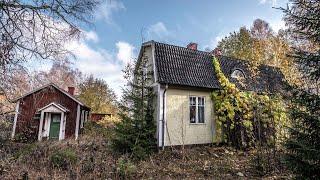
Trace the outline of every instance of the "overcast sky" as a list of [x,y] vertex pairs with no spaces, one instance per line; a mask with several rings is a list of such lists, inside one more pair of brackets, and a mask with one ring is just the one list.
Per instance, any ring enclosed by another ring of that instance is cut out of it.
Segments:
[[[250,27],[254,19],[259,18],[267,21],[275,31],[285,26],[282,20],[282,12],[272,7],[285,7],[288,0],[160,0],[108,0],[97,10],[93,26],[88,27],[84,27],[84,38],[78,42],[74,42],[68,45],[68,48],[74,52],[77,58],[74,62],[74,66],[83,72],[104,79],[115,90],[117,95],[121,95],[121,87],[124,82],[121,71],[126,63],[137,57],[141,46],[142,41],[154,40],[182,46],[186,46],[190,41],[198,43],[198,48],[203,50],[207,48],[213,49],[217,44],[220,39],[243,26]],[[50,64],[43,64],[38,67],[40,69],[48,69]]]

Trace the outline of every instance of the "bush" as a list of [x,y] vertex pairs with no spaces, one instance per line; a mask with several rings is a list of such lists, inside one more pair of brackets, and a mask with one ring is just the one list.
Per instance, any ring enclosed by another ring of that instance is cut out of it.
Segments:
[[69,166],[76,163],[77,161],[77,156],[75,151],[71,149],[66,149],[64,150],[58,151],[51,155],[50,160],[50,164],[51,162],[52,167],[58,168],[66,170]]
[[85,123],[84,128],[85,126],[84,130],[84,134],[94,137],[98,135],[103,137],[107,139],[110,137],[110,131],[111,133],[110,129],[106,128],[103,126],[97,123],[92,121],[89,121]]
[[38,132],[36,128],[31,126],[32,125],[28,125],[24,127],[21,133],[17,133],[14,138],[15,143],[16,142],[25,143],[32,143],[36,141],[37,141],[38,136]]
[[113,128],[115,124],[116,123],[120,121],[120,117],[117,116],[119,115],[114,115],[110,116],[105,116],[104,118],[97,122],[97,124],[98,124],[106,128]]
[[11,122],[5,117],[1,115],[0,116],[0,143],[2,143],[9,139],[12,131],[12,122]]
[[136,170],[136,166],[132,163],[128,157],[124,156],[123,156],[119,158],[117,162],[117,171],[119,174],[120,178],[130,177]]
[[37,146],[35,145],[37,144],[32,143],[34,144],[28,144],[25,146],[19,149],[19,151],[18,151],[14,154],[14,158],[17,159],[21,157],[24,157],[28,155],[33,151],[35,150]]

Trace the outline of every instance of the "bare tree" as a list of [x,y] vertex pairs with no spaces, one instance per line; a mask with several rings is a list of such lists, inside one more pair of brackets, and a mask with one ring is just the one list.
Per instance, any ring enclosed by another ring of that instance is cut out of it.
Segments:
[[76,68],[72,68],[72,64],[70,62],[66,61],[58,62],[60,61],[55,61],[49,71],[39,71],[34,73],[30,79],[31,83],[30,84],[30,88],[34,89],[35,88],[52,82],[59,86],[61,88],[66,90],[67,88],[71,86],[76,87],[81,83],[83,79],[83,75],[80,71],[80,70]]
[[17,70],[18,69],[23,69],[22,63],[29,61],[31,59],[62,59],[60,57],[69,53],[66,49],[66,43],[69,41],[79,37],[81,31],[80,26],[91,22],[95,8],[102,0],[27,0],[0,0],[0,83],[0,92],[6,92],[6,88]]

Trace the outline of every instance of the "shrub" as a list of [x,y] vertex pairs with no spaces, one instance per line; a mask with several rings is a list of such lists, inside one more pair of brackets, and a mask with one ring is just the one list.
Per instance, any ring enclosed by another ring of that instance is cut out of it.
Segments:
[[66,170],[71,164],[75,164],[77,161],[77,156],[75,151],[71,149],[66,149],[64,150],[63,150],[53,153],[50,158],[50,162],[52,166],[53,167],[62,169]]
[[93,136],[93,137],[98,135],[108,139],[110,136],[110,129],[108,129],[101,125],[97,123],[92,121],[89,121],[85,123],[84,127],[85,127],[84,131],[86,135]]
[[98,124],[106,128],[113,128],[115,123],[119,122],[120,121],[120,117],[117,116],[119,115],[114,115],[110,116],[105,116],[104,118],[97,122],[97,124]]
[[28,144],[22,148],[18,149],[20,150],[18,151],[14,154],[14,158],[17,159],[21,157],[24,157],[28,155],[33,151],[35,150],[37,146],[35,145],[37,144],[32,143],[34,144]]
[[136,166],[132,163],[128,157],[124,156],[123,156],[119,158],[117,162],[117,171],[119,174],[120,178],[130,177],[136,170]]
[[3,143],[10,138],[11,133],[12,129],[12,123],[6,119],[7,118],[1,115],[0,116],[0,144]]
[[32,143],[36,141],[37,141],[38,134],[37,136],[37,134],[38,132],[36,128],[30,125],[25,126],[22,130],[21,133],[17,133],[14,138],[15,143],[16,142],[27,143]]

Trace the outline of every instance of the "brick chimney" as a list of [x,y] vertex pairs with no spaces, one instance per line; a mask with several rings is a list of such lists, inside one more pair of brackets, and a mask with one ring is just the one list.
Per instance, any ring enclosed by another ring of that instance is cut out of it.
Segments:
[[188,49],[197,50],[197,45],[199,44],[192,42],[190,42],[187,46]]
[[212,55],[213,55],[218,58],[218,57],[222,56],[222,52],[220,48],[216,48],[212,51]]
[[75,89],[75,87],[68,87],[68,92],[70,95],[74,95]]

